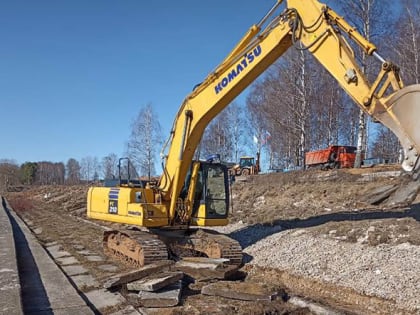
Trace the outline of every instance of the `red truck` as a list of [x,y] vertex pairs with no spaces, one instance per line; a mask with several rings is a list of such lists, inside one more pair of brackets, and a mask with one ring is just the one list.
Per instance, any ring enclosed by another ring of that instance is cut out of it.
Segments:
[[327,148],[322,150],[312,151],[305,153],[305,169],[314,168],[326,169],[341,168],[350,168],[354,167],[354,165],[356,154],[356,147],[350,146],[346,146],[332,145]]

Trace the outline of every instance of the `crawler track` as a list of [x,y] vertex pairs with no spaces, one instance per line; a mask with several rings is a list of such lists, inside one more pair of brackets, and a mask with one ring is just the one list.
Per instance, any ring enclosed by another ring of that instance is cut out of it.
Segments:
[[156,261],[168,259],[168,252],[165,244],[152,234],[141,231],[108,231],[104,232],[103,245],[105,254],[126,264],[135,267],[141,267]]
[[112,258],[120,261],[129,266],[140,267],[160,260],[164,260],[168,259],[168,248],[172,256],[179,258],[185,256],[206,256],[212,258],[224,258],[229,259],[228,264],[238,266],[242,264],[242,248],[238,242],[224,235],[212,232],[201,230],[188,231],[188,233],[174,234],[155,234],[143,231],[133,231],[129,230],[119,231],[116,230],[104,232],[103,245],[105,254]]

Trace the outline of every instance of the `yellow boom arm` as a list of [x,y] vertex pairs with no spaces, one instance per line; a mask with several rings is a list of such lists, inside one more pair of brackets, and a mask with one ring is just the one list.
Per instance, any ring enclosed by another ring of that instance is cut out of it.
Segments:
[[[274,17],[263,31],[261,27],[282,1],[278,1],[266,17],[257,25],[253,25],[244,37],[221,64],[190,94],[186,97],[175,119],[168,142],[169,149],[165,158],[164,171],[159,184],[163,198],[171,202],[169,217],[174,218],[176,203],[194,154],[206,127],[215,116],[219,113],[239,94],[292,46],[310,51],[316,58],[331,74],[351,97],[359,107],[389,128],[399,137],[404,149],[406,159],[402,167],[407,170],[413,170],[416,164],[420,140],[418,124],[415,120],[416,100],[420,90],[419,86],[404,87],[399,77],[397,67],[381,58],[376,52],[376,48],[332,10],[316,0],[288,0],[286,9],[280,14]],[[382,69],[373,83],[369,83],[357,63],[353,53],[343,34],[357,43],[367,54],[376,56],[382,63]],[[390,89],[392,94],[385,95]]]

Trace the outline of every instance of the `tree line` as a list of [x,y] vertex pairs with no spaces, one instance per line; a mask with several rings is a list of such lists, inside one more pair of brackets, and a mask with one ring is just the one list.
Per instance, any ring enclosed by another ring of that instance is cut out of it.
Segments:
[[118,178],[118,162],[119,158],[116,154],[112,153],[104,157],[100,160],[96,157],[87,156],[83,158],[79,161],[73,158],[69,159],[65,165],[63,162],[39,161],[41,162],[26,162],[19,165],[15,160],[5,159],[0,160],[0,191],[8,190],[11,187],[17,187],[23,185],[73,185],[77,184],[95,182],[105,178]]

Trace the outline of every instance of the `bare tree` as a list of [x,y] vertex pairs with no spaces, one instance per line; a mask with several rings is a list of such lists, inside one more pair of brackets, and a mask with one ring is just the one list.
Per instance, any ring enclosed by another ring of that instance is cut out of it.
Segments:
[[236,103],[232,103],[226,110],[229,121],[228,124],[229,132],[231,139],[232,146],[231,149],[231,158],[235,161],[239,161],[239,157],[244,151],[243,147],[247,141],[247,134],[245,130],[248,128],[249,118],[248,114],[241,106]]
[[8,159],[1,159],[0,162],[0,191],[7,191],[11,186],[15,186],[20,184],[20,169],[16,161]]
[[88,157],[83,157],[80,162],[80,169],[81,179],[87,181],[89,181],[93,179],[93,177],[95,170],[95,162],[93,157],[91,156],[86,156]]
[[[387,31],[388,19],[391,14],[385,10],[390,7],[390,2],[387,0],[347,0],[345,1],[340,1],[346,19],[357,28],[360,33],[369,41],[372,41],[382,35]],[[362,110],[360,110],[358,120],[357,152],[355,164],[355,167],[361,167],[363,157],[368,153],[368,130],[369,124],[366,116]],[[359,60],[361,64],[361,68],[368,78],[372,79],[372,75],[378,72],[378,67],[374,68],[372,63],[374,60],[368,57],[364,51],[357,47]]]
[[60,185],[64,183],[65,175],[65,165],[61,162],[56,163],[48,161],[42,161],[36,163],[37,166],[34,183],[42,185]]
[[[314,78],[314,73],[310,70],[313,66],[313,59],[305,51],[292,49],[285,54],[281,61],[272,66],[262,81],[252,86],[251,95],[247,100],[247,106],[252,116],[257,119],[256,124],[261,130],[256,130],[258,136],[266,131],[270,132],[272,141],[270,145],[271,151],[270,156],[274,156],[273,152],[278,152],[282,159],[281,163],[286,167],[293,166],[302,166],[304,162],[304,154],[307,144],[311,109],[316,80]],[[264,118],[258,118],[263,114]]]
[[406,83],[415,84],[420,84],[420,4],[418,0],[402,0],[402,11],[401,16],[395,26],[396,34],[395,38],[397,42],[390,45],[393,49],[397,58],[398,62],[402,70],[402,76]]
[[130,159],[137,169],[140,171],[141,175],[147,175],[149,178],[156,173],[155,168],[155,162],[157,150],[162,143],[161,128],[158,117],[150,103],[141,108],[136,118],[132,124],[130,137],[127,146],[127,152]]
[[118,158],[116,154],[112,153],[110,153],[102,159],[102,163],[103,177],[107,179],[117,178],[118,174],[118,170],[117,168],[118,162]]
[[401,147],[398,139],[389,129],[384,126],[380,126],[378,129],[378,134],[374,143],[373,144],[373,149],[377,157],[382,159],[390,163],[395,163],[400,162],[400,158]]
[[74,185],[80,183],[80,172],[81,168],[79,163],[76,159],[72,158],[70,158],[67,163],[66,165],[66,169],[67,175],[66,182],[71,185]]
[[220,154],[221,159],[224,161],[237,161],[239,152],[241,152],[241,146],[243,142],[244,134],[244,127],[243,118],[240,106],[236,103],[232,103],[219,114],[206,128],[199,146],[199,152],[201,156],[207,156],[213,154]]

